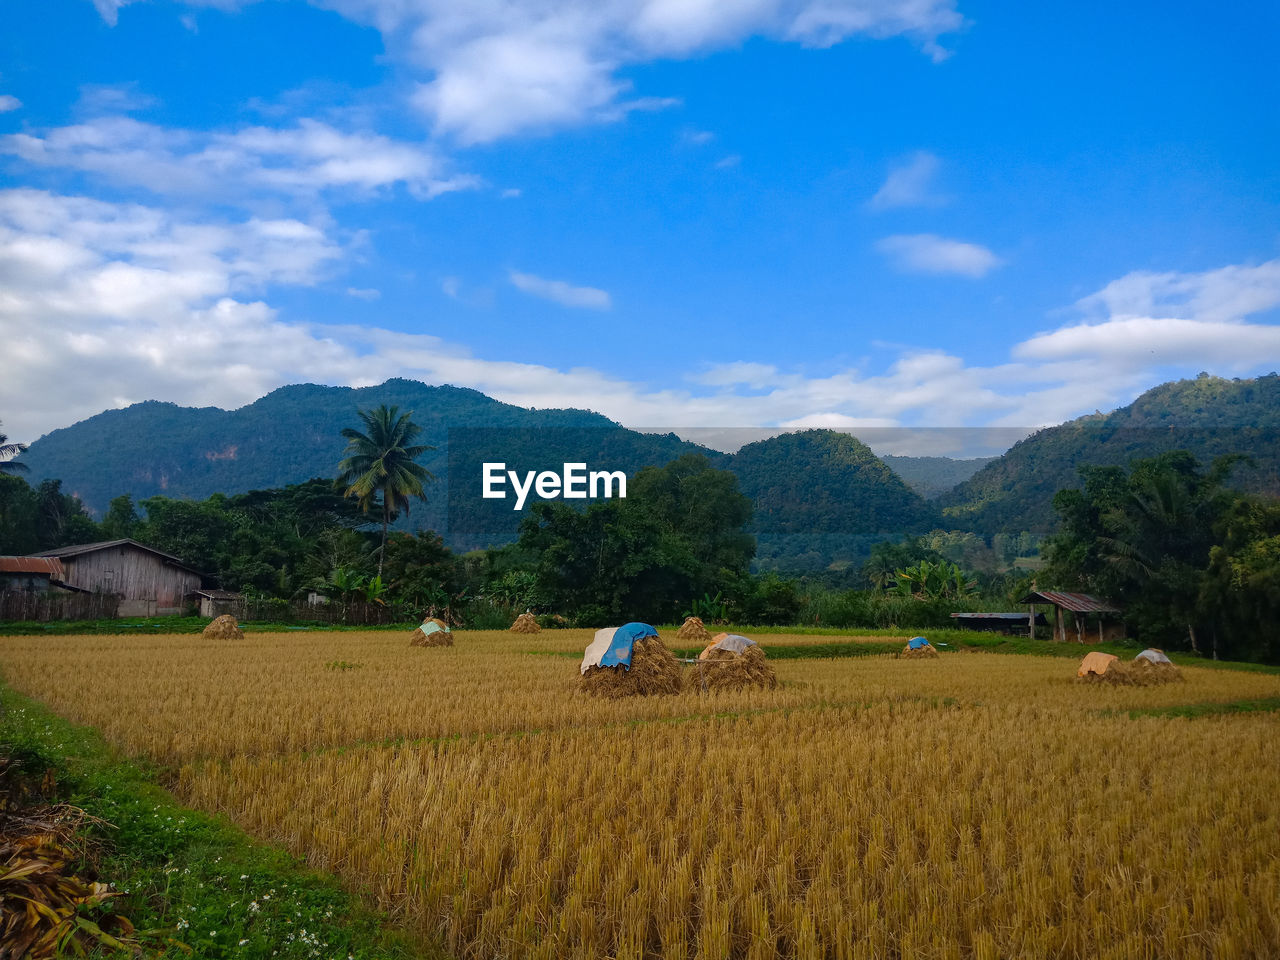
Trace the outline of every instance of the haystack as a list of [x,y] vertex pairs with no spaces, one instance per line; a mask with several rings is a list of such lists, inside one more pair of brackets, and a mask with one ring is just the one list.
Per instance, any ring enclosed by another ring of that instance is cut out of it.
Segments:
[[1149,648],[1137,654],[1130,666],[1130,671],[1144,678],[1146,683],[1160,683],[1183,680],[1180,670],[1163,651],[1155,648]]
[[429,618],[411,633],[410,645],[422,647],[450,646],[454,645],[453,637],[447,625],[443,621],[436,618]]
[[608,628],[600,630],[586,652],[580,672],[579,689],[588,694],[610,698],[678,693],[684,684],[680,665],[651,626],[632,623],[620,628]]
[[677,639],[684,640],[705,641],[709,640],[711,636],[702,619],[695,616],[689,616],[684,622],[677,632]]
[[[1166,674],[1154,665],[1140,666],[1134,663],[1127,663],[1112,655],[1094,651],[1086,655],[1077,671],[1077,680],[1089,683],[1105,683],[1115,685],[1148,685],[1161,683],[1178,677]],[[1174,670],[1178,668],[1168,665]]]
[[777,685],[776,675],[758,644],[742,636],[721,633],[715,636],[699,656],[690,673],[689,682],[694,689],[702,691],[737,689],[753,686],[774,689]]
[[221,615],[210,622],[202,631],[202,635],[207,638],[218,639],[242,639],[244,635],[243,629],[239,627],[237,620],[232,615]]
[[922,637],[911,638],[897,657],[903,659],[935,659],[939,657],[938,650]]
[[510,632],[520,634],[528,634],[540,632],[541,628],[537,622],[533,614],[528,611],[519,615],[510,627]]

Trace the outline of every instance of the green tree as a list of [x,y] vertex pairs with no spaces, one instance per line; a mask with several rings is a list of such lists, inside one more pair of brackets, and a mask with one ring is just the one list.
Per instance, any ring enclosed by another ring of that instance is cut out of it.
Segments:
[[142,521],[136,510],[131,496],[126,494],[112,499],[107,512],[101,524],[103,536],[108,539],[120,539],[133,538]]
[[416,535],[393,533],[389,535],[386,548],[387,554],[385,565],[390,596],[396,600],[412,604],[421,610],[438,610],[450,606],[461,592],[461,573],[459,560],[445,544],[440,536],[432,531],[422,531]]
[[62,492],[60,480],[46,479],[35,489],[35,499],[37,538],[41,551],[76,543],[92,542],[100,538],[100,530],[77,497]]
[[27,448],[26,444],[10,442],[5,434],[0,431],[0,473],[10,473],[27,472],[28,467],[24,464],[12,459],[24,452]]
[[382,405],[371,411],[357,411],[366,432],[348,427],[340,432],[348,441],[339,469],[338,484],[344,486],[344,496],[355,498],[365,513],[375,504],[380,506],[382,517],[382,533],[379,551],[378,574],[382,573],[386,550],[387,532],[391,520],[401,512],[408,513],[410,500],[414,498],[426,501],[424,485],[436,478],[415,460],[435,447],[413,444],[413,440],[421,433],[421,428],[411,421],[412,411],[399,415],[398,407]]
[[35,493],[23,478],[7,474],[0,473],[0,554],[20,555],[32,552],[39,548],[37,530]]
[[1048,564],[1040,580],[1061,587],[1096,593],[1120,603],[1127,623],[1142,639],[1167,645],[1186,645],[1198,653],[1205,628],[1212,629],[1212,618],[1201,602],[1212,551],[1221,538],[1222,522],[1240,496],[1224,486],[1236,457],[1221,457],[1206,471],[1187,451],[1174,451],[1134,462],[1127,471],[1120,467],[1082,467],[1083,490],[1060,490],[1053,502],[1061,517],[1059,533],[1047,541]]

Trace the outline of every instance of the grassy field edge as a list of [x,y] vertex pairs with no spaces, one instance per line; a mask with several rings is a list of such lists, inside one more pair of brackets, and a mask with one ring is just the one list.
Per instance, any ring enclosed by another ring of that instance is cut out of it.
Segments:
[[[126,915],[139,929],[162,931],[153,943],[161,957],[236,958],[349,958],[353,960],[449,960],[447,952],[393,929],[386,918],[365,908],[358,893],[343,889],[334,878],[313,871],[281,849],[254,841],[225,819],[182,806],[159,782],[156,769],[116,756],[93,728],[75,725],[40,703],[0,684],[0,752],[37,777],[51,771],[55,800],[77,806],[105,823],[91,827],[87,837],[94,851],[92,866],[103,880],[123,892],[110,906],[110,912]],[[169,937],[185,946],[163,946]]]

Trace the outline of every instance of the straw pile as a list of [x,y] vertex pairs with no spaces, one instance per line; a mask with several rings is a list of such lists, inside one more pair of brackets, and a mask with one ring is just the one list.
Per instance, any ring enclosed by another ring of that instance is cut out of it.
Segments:
[[927,645],[914,649],[908,645],[904,647],[898,656],[901,659],[935,659],[939,657],[939,653],[935,647],[931,645]]
[[541,628],[537,622],[533,614],[528,611],[519,615],[510,627],[510,632],[520,634],[528,634],[540,632]]
[[1077,682],[1143,686],[1156,685],[1184,679],[1179,668],[1172,664],[1156,664],[1144,659],[1127,662],[1117,659],[1108,664],[1102,673],[1091,672],[1077,678]]
[[706,628],[702,619],[695,616],[687,617],[677,633],[677,638],[683,640],[707,641],[711,636]]
[[586,693],[607,698],[629,697],[679,693],[683,685],[683,678],[679,663],[658,637],[647,637],[636,641],[633,646],[630,670],[617,666],[609,667],[591,666],[579,677],[579,689]]
[[436,618],[430,618],[423,623],[434,623],[441,627],[441,630],[428,634],[424,634],[421,627],[415,628],[410,638],[410,645],[422,647],[453,646],[454,642],[452,635],[447,626],[443,621]]
[[759,645],[751,644],[741,654],[728,650],[706,648],[692,667],[689,682],[692,688],[705,692],[738,689],[754,686],[771,689],[777,686],[776,674]]
[[1184,680],[1180,669],[1171,662],[1153,662],[1143,657],[1130,662],[1129,672],[1141,678],[1140,683],[1148,684],[1156,684]]
[[242,639],[244,635],[243,631],[239,626],[237,621],[232,615],[221,615],[209,623],[202,632],[203,637],[214,639]]

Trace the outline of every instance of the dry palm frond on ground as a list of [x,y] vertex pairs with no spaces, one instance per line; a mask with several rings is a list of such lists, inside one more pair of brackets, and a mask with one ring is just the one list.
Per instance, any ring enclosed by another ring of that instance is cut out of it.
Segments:
[[108,915],[93,921],[90,915],[102,913],[109,902],[121,894],[109,885],[76,875],[75,866],[81,859],[71,847],[76,829],[88,818],[77,807],[53,806],[20,815],[10,812],[0,816],[0,957],[33,960],[84,954],[96,948],[125,953],[142,953],[131,923],[125,917]]

